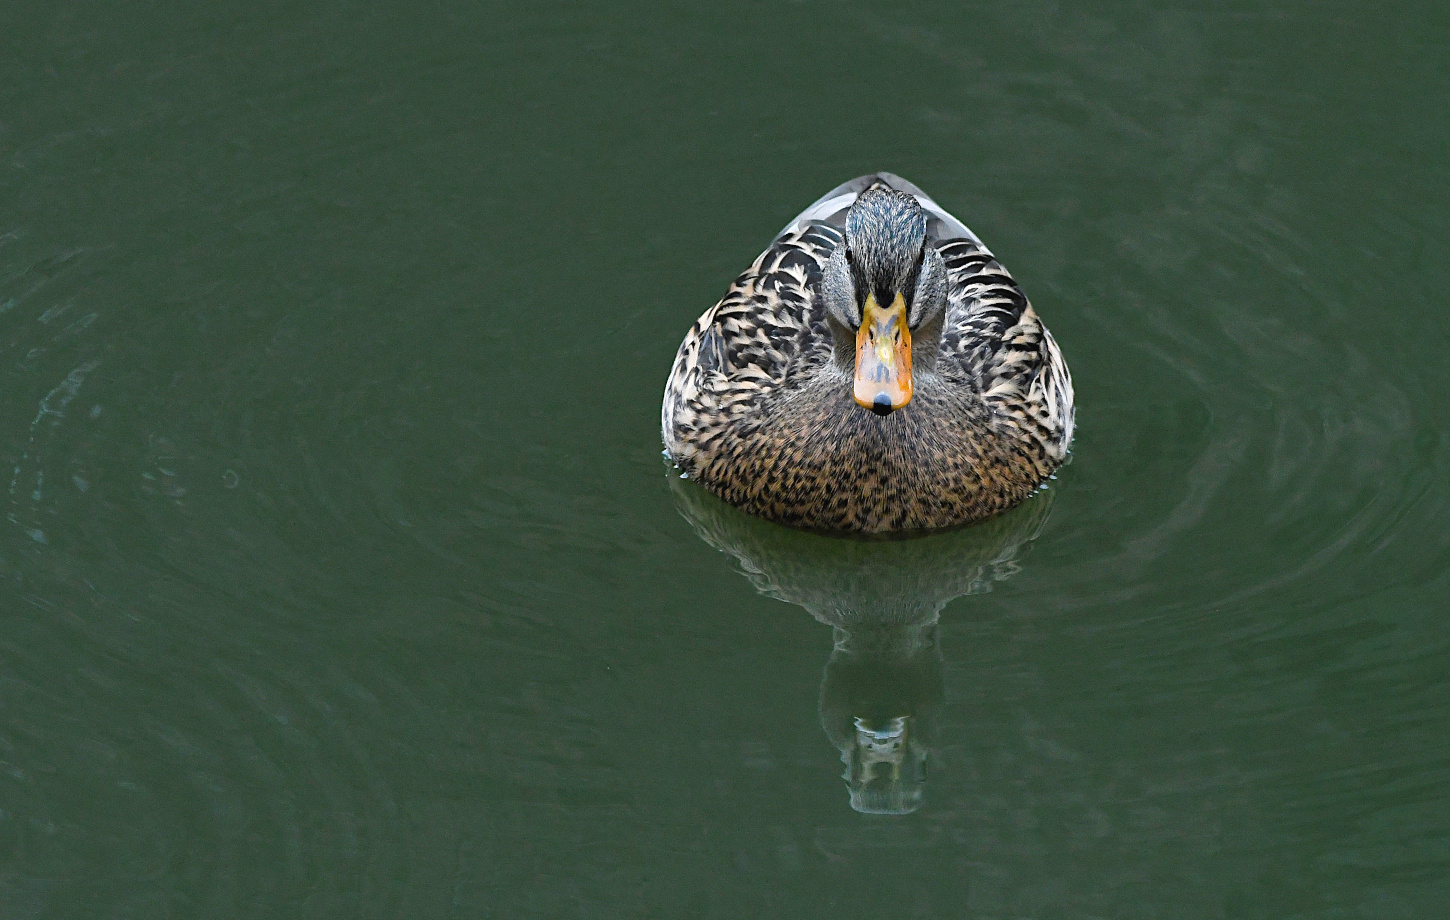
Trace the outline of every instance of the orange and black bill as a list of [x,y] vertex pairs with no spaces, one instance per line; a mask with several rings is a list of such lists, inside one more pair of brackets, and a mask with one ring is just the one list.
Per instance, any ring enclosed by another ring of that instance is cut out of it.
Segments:
[[907,324],[907,309],[903,296],[898,293],[889,307],[878,306],[874,294],[868,295],[862,311],[862,322],[856,338],[856,356],[853,396],[859,404],[883,416],[906,405],[912,397],[911,339]]

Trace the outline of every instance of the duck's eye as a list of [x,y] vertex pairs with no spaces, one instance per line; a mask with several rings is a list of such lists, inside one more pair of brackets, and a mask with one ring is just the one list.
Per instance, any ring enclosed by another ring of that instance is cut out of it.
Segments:
[[923,249],[916,254],[902,282],[902,292],[910,302],[915,299],[915,292],[920,280],[925,258],[925,250]]

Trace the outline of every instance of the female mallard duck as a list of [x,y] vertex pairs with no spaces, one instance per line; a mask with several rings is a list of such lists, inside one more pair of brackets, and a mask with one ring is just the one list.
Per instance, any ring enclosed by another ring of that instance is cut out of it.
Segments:
[[1065,460],[1073,430],[1073,392],[1069,372],[1053,339],[1016,283],[974,234],[912,184],[889,173],[856,178],[829,193],[793,220],[720,301],[699,318],[678,350],[665,393],[661,422],[667,452],[685,473],[731,504],[781,524],[820,530],[874,533],[944,528],[977,520],[1007,509],[1030,495]]

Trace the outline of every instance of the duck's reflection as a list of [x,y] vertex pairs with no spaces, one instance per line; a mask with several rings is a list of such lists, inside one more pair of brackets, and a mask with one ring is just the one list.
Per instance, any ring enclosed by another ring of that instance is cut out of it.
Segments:
[[823,729],[842,756],[852,809],[865,813],[906,814],[921,806],[928,757],[935,740],[937,710],[943,697],[942,659],[936,622],[943,606],[959,596],[989,591],[993,583],[1015,574],[1020,548],[1038,534],[1050,510],[1052,491],[1042,492],[1009,513],[955,532],[898,540],[865,540],[825,536],[790,530],[737,511],[693,483],[669,477],[678,509],[706,542],[738,559],[743,573],[762,594],[801,606],[834,629],[834,646],[823,677],[819,706]]

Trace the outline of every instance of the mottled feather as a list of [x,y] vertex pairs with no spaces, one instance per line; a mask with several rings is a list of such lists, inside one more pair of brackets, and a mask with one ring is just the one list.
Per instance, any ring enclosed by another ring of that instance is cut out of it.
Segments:
[[[1033,492],[1065,459],[1074,429],[1071,378],[1056,344],[1013,279],[973,233],[914,186],[890,174],[875,174],[844,184],[804,211],[731,286],[724,298],[697,320],[679,349],[666,389],[661,423],[667,452],[684,471],[730,503],[780,523],[822,530],[873,532],[942,528],[975,520],[1008,508]],[[862,190],[881,185],[915,196],[928,217],[927,240],[941,255],[948,271],[947,303],[935,365],[918,374],[914,398],[908,406],[882,418],[861,407],[851,398],[850,376],[839,364],[819,293],[823,265],[841,243],[848,210]]]

